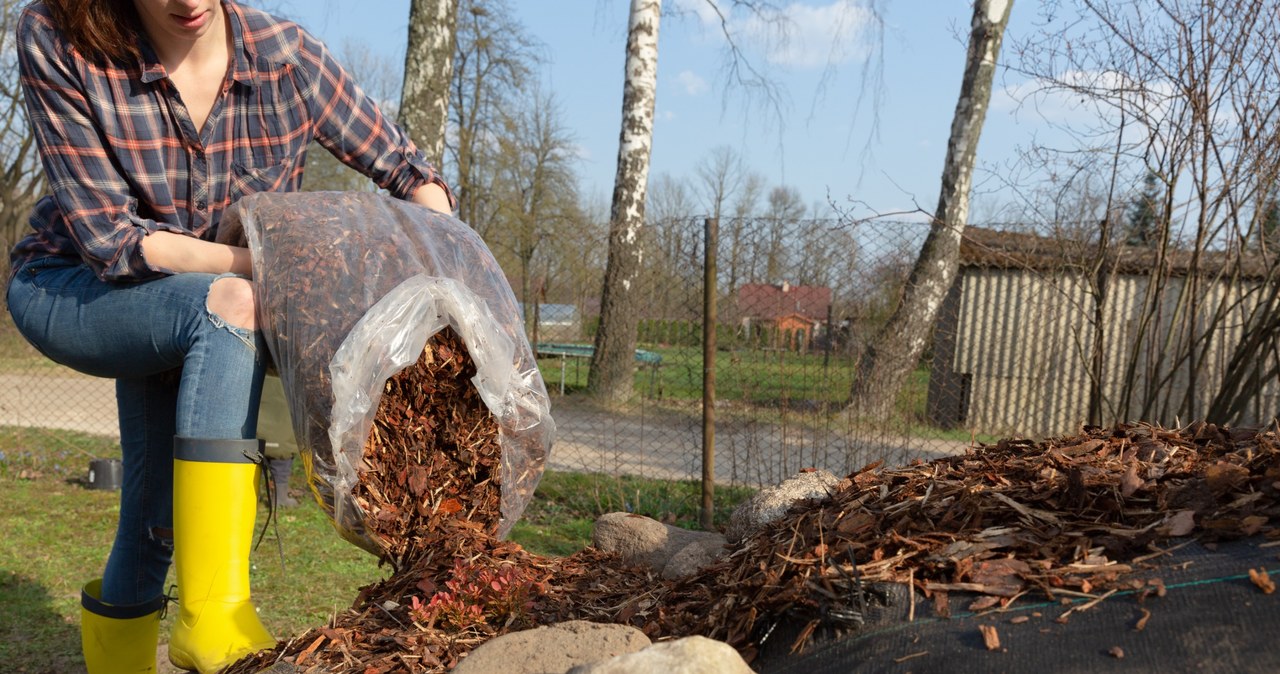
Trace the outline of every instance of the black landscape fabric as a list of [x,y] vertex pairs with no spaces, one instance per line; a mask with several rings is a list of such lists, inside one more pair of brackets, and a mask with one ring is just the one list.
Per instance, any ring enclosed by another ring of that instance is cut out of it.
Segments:
[[[1179,672],[1280,673],[1280,594],[1265,594],[1250,577],[1249,570],[1276,566],[1280,547],[1263,547],[1265,539],[1257,537],[1208,548],[1193,540],[1171,553],[1155,568],[1134,575],[1145,582],[1141,590],[1118,591],[1087,609],[1090,599],[1074,598],[1068,603],[1031,599],[1017,600],[1004,610],[971,612],[963,607],[977,595],[951,595],[952,617],[939,617],[925,598],[917,595],[915,621],[908,621],[909,604],[904,585],[888,586],[889,605],[868,609],[864,628],[841,635],[820,635],[798,655],[788,652],[799,625],[777,624],[754,667],[763,674],[908,673],[1020,673]],[[990,649],[982,627],[993,628],[1000,646]]]

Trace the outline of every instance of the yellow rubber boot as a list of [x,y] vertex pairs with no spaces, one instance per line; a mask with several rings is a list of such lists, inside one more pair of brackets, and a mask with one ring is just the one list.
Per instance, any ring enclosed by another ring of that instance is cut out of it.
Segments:
[[108,604],[101,601],[101,578],[84,585],[81,597],[81,625],[82,647],[88,674],[118,674],[153,673],[157,671],[156,658],[160,618],[164,602],[163,595],[142,604],[124,606]]
[[207,674],[225,668],[248,654],[275,646],[276,642],[263,626],[250,599],[249,558],[257,506],[257,483],[260,474],[261,448],[259,440],[175,438],[174,473],[174,560],[179,609],[169,644],[169,658],[175,666]]

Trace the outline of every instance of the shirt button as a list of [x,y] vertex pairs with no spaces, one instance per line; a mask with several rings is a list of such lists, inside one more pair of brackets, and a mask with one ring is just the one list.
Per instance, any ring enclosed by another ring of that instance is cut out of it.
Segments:
[[207,208],[207,202],[203,200],[199,200],[196,205],[197,209],[202,211]]

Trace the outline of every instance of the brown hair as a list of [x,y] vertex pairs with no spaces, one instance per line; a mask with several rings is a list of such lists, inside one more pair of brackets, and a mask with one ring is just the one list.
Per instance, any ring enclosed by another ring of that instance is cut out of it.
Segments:
[[78,51],[87,58],[98,60],[118,60],[137,59],[140,55],[139,43],[141,24],[132,0],[43,0],[54,22]]

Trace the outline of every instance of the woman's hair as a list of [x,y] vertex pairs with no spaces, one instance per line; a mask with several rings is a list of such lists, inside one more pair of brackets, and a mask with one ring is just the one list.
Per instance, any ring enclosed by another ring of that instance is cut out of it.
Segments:
[[141,24],[132,0],[43,0],[54,21],[75,48],[86,58],[98,60],[121,60],[140,57],[139,39],[141,32]]

